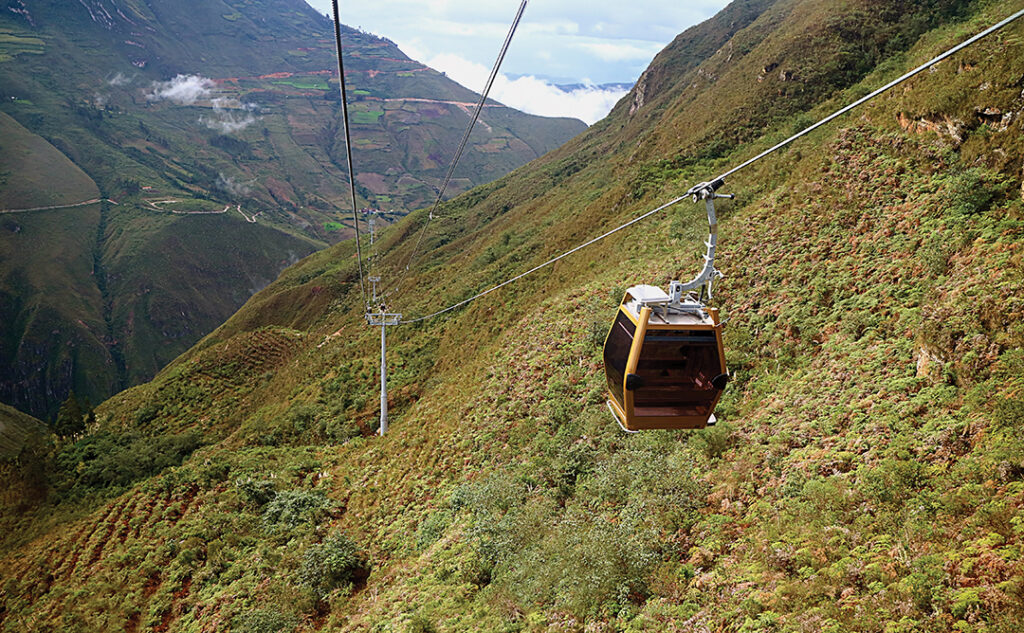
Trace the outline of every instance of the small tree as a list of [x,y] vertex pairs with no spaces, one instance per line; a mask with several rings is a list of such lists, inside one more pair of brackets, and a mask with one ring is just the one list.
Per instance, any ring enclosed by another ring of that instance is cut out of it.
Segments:
[[53,430],[59,437],[70,437],[84,431],[86,427],[86,420],[87,412],[83,409],[82,404],[77,398],[72,390],[68,397],[60,407],[56,420],[53,425]]
[[123,178],[120,182],[126,195],[130,197],[138,195],[141,191],[141,185],[139,181],[133,178]]

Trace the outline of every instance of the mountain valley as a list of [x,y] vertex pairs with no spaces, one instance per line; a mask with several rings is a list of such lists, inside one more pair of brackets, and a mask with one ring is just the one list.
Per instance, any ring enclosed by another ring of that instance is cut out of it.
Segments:
[[[84,433],[43,435],[22,415],[0,474],[7,493],[0,500],[0,630],[252,631],[735,631],[739,633],[1017,631],[1024,612],[1024,23],[1021,19],[725,181],[720,207],[717,305],[723,311],[730,382],[708,430],[622,433],[608,412],[600,345],[627,286],[689,278],[699,267],[707,229],[702,206],[685,201],[462,308],[388,331],[390,430],[376,436],[380,331],[366,325],[355,244],[347,239],[297,260],[221,324],[145,382],[98,403]],[[739,0],[668,45],[609,116],[549,154],[443,204],[433,219],[422,209],[386,225],[364,255],[371,274],[383,277],[390,309],[411,320],[456,304],[640,215],[741,163],[1020,9],[1021,2],[854,0],[837,5],[816,0]],[[124,201],[99,186],[89,195],[116,199],[77,210],[100,230]],[[237,212],[208,217],[249,225]],[[77,173],[67,162],[53,162],[72,179]]]
[[[0,319],[0,401],[49,419],[71,390],[96,402],[147,378],[219,324],[288,265],[324,246],[352,236],[332,23],[300,0],[170,2],[9,0],[0,17]],[[359,209],[381,227],[432,201],[479,96],[401,53],[392,42],[345,27],[344,33],[352,102]],[[453,194],[498,177],[556,147],[586,127],[581,121],[530,116],[490,102],[450,188]]]

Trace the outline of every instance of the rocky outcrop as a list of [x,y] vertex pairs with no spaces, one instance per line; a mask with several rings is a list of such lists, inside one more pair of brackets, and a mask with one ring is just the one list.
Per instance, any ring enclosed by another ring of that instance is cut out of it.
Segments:
[[945,116],[913,118],[902,112],[897,115],[897,120],[901,128],[908,133],[916,133],[933,132],[953,141],[954,146],[958,146],[964,141],[965,123],[958,119]]
[[648,80],[649,70],[643,73],[638,80],[636,85],[633,90],[633,102],[630,107],[629,112],[630,116],[634,115],[644,105],[648,86]]

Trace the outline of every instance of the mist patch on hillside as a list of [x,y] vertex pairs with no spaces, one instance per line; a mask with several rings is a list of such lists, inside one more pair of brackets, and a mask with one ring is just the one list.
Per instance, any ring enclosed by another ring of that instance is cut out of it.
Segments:
[[247,184],[237,181],[232,177],[220,173],[216,182],[216,186],[223,191],[237,198],[247,196],[251,194],[252,190]]
[[212,117],[201,116],[199,121],[208,127],[223,134],[230,134],[242,131],[258,120],[252,113],[256,106],[252,104],[244,104],[233,98],[214,98],[212,102],[214,113]]
[[187,75],[179,74],[170,80],[162,82],[153,82],[152,91],[146,95],[148,101],[159,101],[166,100],[179,105],[191,105],[210,96],[215,85],[213,80],[199,75]]

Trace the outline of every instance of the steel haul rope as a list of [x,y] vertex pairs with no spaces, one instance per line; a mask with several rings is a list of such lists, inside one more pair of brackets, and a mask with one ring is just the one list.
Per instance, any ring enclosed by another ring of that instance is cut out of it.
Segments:
[[342,49],[341,32],[341,26],[338,0],[332,0],[337,58],[340,86],[340,91],[346,147],[352,214],[355,232],[355,239],[360,288],[365,310],[369,305],[364,278],[361,251],[358,215],[350,129]]
[[[965,48],[1024,16],[1024,8],[1012,15],[952,48],[860,99],[844,107],[805,129],[724,173],[710,182],[718,182],[763,159],[816,129],[859,106],[869,101]],[[399,321],[400,324],[412,324],[430,319],[458,308],[551,265],[564,258],[666,209],[690,197],[707,182],[693,188],[686,193],[611,230],[571,249],[531,269],[464,300],[421,317]]]
[[399,285],[403,282],[418,251],[427,228],[434,217],[469,140],[472,131],[481,114],[486,101],[526,8],[528,0],[522,1],[486,83],[470,122],[466,130],[433,205],[426,221],[418,234],[417,240],[404,266],[400,267],[402,271],[400,278],[385,294],[389,295],[397,290]]

